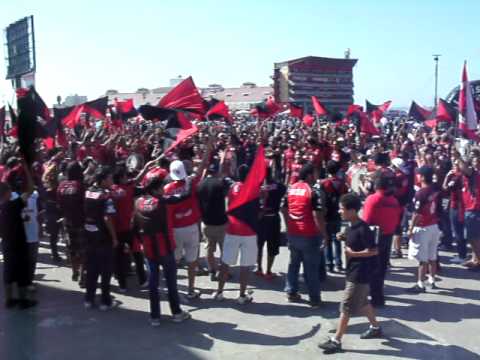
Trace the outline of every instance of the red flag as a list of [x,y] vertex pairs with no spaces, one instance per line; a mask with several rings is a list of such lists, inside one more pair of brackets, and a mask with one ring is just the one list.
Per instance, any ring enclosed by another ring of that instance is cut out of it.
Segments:
[[363,112],[363,107],[359,105],[353,104],[351,106],[350,104],[347,110],[347,116],[351,115],[357,112]]
[[177,134],[176,139],[164,152],[166,154],[172,151],[173,150],[180,144],[188,138],[198,132],[198,128],[196,126],[192,125],[192,127],[188,129],[184,129],[180,130]]
[[314,109],[318,116],[324,116],[328,114],[327,110],[325,108],[315,96],[312,96],[311,98]]
[[314,118],[311,114],[306,114],[303,118],[303,120],[302,120],[304,124],[310,127],[312,126],[315,119]]
[[84,105],[79,105],[66,108],[54,108],[54,117],[58,119],[65,126],[71,128],[75,128],[80,122],[81,114],[85,112],[84,109]]
[[437,118],[435,118],[433,119],[427,120],[423,123],[427,126],[431,128],[435,128],[438,124],[438,122]]
[[449,105],[443,99],[439,99],[439,101],[436,112],[436,118],[441,121],[453,122],[454,121],[453,114],[453,109],[451,109]]
[[264,119],[275,116],[281,109],[281,106],[275,102],[274,98],[271,95],[270,97],[261,103],[256,105],[250,112],[252,116],[255,116],[261,119]]
[[360,113],[360,132],[361,132],[372,135],[380,135],[380,131],[376,128],[372,122],[364,112]]
[[95,100],[87,102],[83,104],[84,108],[84,112],[85,112],[96,118],[100,119],[104,119],[106,115],[106,113],[108,106],[108,98],[106,95],[105,97],[99,98]]
[[295,117],[299,119],[303,119],[304,115],[304,111],[303,107],[294,103],[290,103],[289,106],[290,112],[290,116]]
[[414,101],[412,101],[412,103],[408,113],[408,116],[414,119],[419,122],[423,122],[429,118],[431,116],[432,112],[424,108],[419,105]]
[[477,116],[474,105],[474,101],[471,87],[470,83],[468,79],[466,61],[465,61],[462,74],[462,79],[461,88],[459,96],[459,128],[465,133],[467,137],[474,140],[478,140],[478,137],[475,132],[476,132],[478,125],[478,121]]
[[163,97],[158,104],[158,107],[170,109],[188,111],[203,115],[205,114],[205,107],[204,100],[200,94],[193,81],[192,77],[188,77],[179,84]]
[[210,119],[219,118],[217,117],[222,117],[230,121],[232,121],[229,111],[229,109],[227,105],[226,105],[224,101],[218,101],[214,106],[210,108],[206,114],[206,116]]
[[267,165],[265,157],[265,153],[263,145],[260,145],[257,151],[255,159],[245,181],[242,185],[238,194],[228,205],[228,215],[234,217],[248,225],[253,231],[258,231],[258,217],[260,193],[261,186],[267,174]]

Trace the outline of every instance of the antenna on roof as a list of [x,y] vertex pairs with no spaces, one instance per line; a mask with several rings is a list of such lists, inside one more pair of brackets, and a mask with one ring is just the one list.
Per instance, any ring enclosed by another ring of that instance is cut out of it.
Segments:
[[351,49],[349,48],[347,48],[344,53],[345,60],[346,59],[350,59],[351,51]]

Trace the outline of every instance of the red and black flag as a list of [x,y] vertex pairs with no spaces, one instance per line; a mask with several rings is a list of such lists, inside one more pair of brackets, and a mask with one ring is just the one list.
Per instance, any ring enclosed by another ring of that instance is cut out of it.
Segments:
[[204,100],[200,94],[193,81],[192,77],[189,77],[184,80],[175,87],[161,99],[157,106],[161,108],[186,111],[201,115],[205,115],[206,110]]
[[84,109],[84,112],[95,118],[100,119],[104,119],[106,115],[106,113],[108,106],[108,97],[106,96],[84,103],[83,105]]
[[[207,118],[210,120],[224,119],[228,121],[228,122],[232,122],[232,118],[229,112],[229,108],[228,107],[225,103],[224,101],[219,101],[217,100],[213,106],[209,107],[209,109],[206,114]],[[213,99],[211,100],[215,100],[217,99]]]
[[303,119],[304,115],[304,107],[299,104],[294,102],[290,102],[289,105],[290,112],[290,116],[295,117],[298,119]]
[[437,106],[435,118],[440,121],[448,122],[452,123],[456,119],[457,113],[457,112],[453,106],[442,99],[439,99],[438,105]]
[[80,122],[81,118],[81,114],[84,113],[84,105],[78,105],[76,106],[72,106],[64,108],[54,108],[54,118],[64,126],[70,128],[75,128]]
[[381,105],[375,105],[366,100],[366,112],[367,114],[373,121],[378,122],[383,116],[385,112],[389,109],[392,102],[393,101],[387,101],[385,102]]
[[261,119],[264,119],[275,116],[281,110],[281,106],[275,102],[274,98],[270,96],[270,97],[261,103],[256,105],[251,111],[251,115],[255,116]]
[[37,121],[37,100],[34,92],[26,90],[27,91],[17,91],[17,99],[18,117],[17,121],[18,133],[18,139],[20,151],[26,163],[31,165],[34,161],[35,155],[35,143],[38,133],[39,124]]
[[432,114],[432,112],[424,108],[419,105],[414,101],[412,101],[412,103],[408,113],[408,116],[419,122],[423,122],[430,118]]
[[375,126],[369,118],[367,114],[364,112],[362,107],[358,105],[352,104],[354,105],[350,105],[347,111],[347,117],[357,128],[362,133],[373,135],[380,135],[380,131]]
[[324,105],[320,103],[320,101],[314,96],[311,97],[313,107],[315,111],[318,116],[324,116],[328,115],[328,112]]
[[147,120],[158,121],[166,121],[166,129],[190,129],[193,125],[183,112],[149,105],[143,105],[139,107],[139,111],[143,118]]
[[134,104],[133,99],[119,100],[115,99],[115,110],[117,115],[123,120],[138,116],[138,112],[134,106]]
[[54,117],[60,121],[63,125],[69,128],[74,128],[81,123],[81,115],[85,113],[95,118],[102,119],[106,118],[106,113],[108,106],[108,97],[103,97],[92,101],[87,102],[77,105],[64,108],[54,108]]
[[235,197],[228,205],[228,215],[235,218],[249,226],[254,231],[258,233],[258,215],[260,207],[260,201],[261,186],[266,176],[267,170],[267,165],[265,157],[265,152],[262,144],[257,151],[255,159],[244,182],[241,186],[239,192]]

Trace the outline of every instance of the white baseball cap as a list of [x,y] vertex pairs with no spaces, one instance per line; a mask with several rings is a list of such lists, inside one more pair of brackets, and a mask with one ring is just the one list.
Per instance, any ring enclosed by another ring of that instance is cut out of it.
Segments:
[[169,168],[170,172],[170,175],[171,179],[176,181],[186,179],[187,175],[183,162],[179,160],[176,160],[171,163]]

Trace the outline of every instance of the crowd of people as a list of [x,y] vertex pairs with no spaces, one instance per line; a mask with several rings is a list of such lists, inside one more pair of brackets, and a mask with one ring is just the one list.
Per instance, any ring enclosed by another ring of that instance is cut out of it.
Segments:
[[[341,316],[336,335],[319,346],[327,353],[338,352],[351,315],[365,314],[371,325],[361,338],[379,337],[383,333],[375,317],[375,308],[385,306],[384,281],[392,258],[407,256],[418,264],[418,274],[412,277],[411,294],[419,294],[434,288],[440,267],[438,253],[441,249],[458,252],[450,261],[471,270],[480,269],[480,148],[458,146],[453,130],[431,129],[402,117],[382,123],[380,136],[363,134],[354,124],[337,124],[317,119],[310,127],[286,115],[277,115],[262,122],[233,116],[233,121],[197,122],[198,131],[168,153],[171,131],[163,123],[132,118],[118,128],[78,126],[67,133],[67,145],[47,149],[41,140],[36,145],[36,160],[28,165],[19,154],[18,143],[11,137],[2,142],[0,161],[0,234],[2,245],[6,308],[29,308],[37,305],[34,279],[40,239],[49,239],[52,262],[71,265],[71,279],[85,290],[84,304],[86,309],[96,308],[96,294],[99,278],[101,291],[99,310],[108,310],[115,306],[110,287],[114,276],[122,293],[128,292],[127,278],[133,265],[140,285],[149,289],[151,326],[160,326],[159,283],[160,267],[165,279],[173,321],[182,322],[191,316],[182,309],[177,282],[177,267],[186,266],[188,277],[187,299],[201,301],[202,294],[196,285],[196,278],[202,271],[200,242],[207,242],[205,261],[210,281],[218,284],[212,298],[222,302],[224,286],[233,275],[229,268],[240,264],[238,303],[247,305],[254,300],[247,287],[251,273],[271,281],[276,275],[272,269],[281,246],[288,245],[289,261],[284,289],[288,302],[302,301],[299,279],[302,268],[309,303],[312,308],[322,307],[321,286],[330,273],[345,273],[346,285],[340,308]],[[227,208],[245,194],[244,187],[256,175],[250,171],[261,150],[267,163],[264,179],[259,179],[260,196],[257,204],[250,209],[257,221],[254,228]],[[58,250],[59,240],[66,244],[65,254]]]

